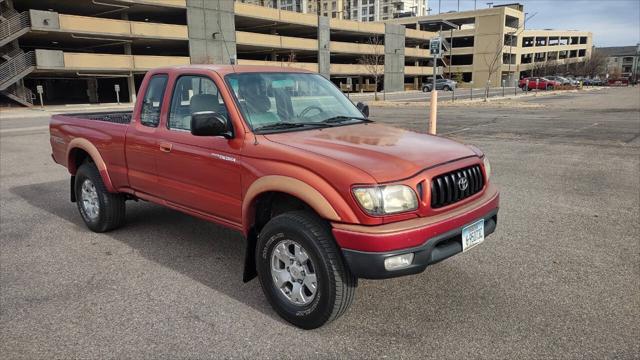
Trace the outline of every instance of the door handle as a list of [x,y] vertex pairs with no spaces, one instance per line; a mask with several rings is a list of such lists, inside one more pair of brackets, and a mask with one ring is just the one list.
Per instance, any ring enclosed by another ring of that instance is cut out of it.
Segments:
[[172,148],[172,144],[170,143],[160,143],[160,150],[163,152],[167,153],[171,152]]

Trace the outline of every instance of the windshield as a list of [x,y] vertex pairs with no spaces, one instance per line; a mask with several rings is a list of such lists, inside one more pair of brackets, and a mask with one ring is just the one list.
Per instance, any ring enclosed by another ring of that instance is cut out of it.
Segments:
[[239,73],[226,75],[226,79],[229,85],[233,90],[243,116],[255,132],[263,132],[287,131],[289,129],[302,129],[355,123],[367,121],[359,110],[329,81],[318,74],[302,73],[270,73]]

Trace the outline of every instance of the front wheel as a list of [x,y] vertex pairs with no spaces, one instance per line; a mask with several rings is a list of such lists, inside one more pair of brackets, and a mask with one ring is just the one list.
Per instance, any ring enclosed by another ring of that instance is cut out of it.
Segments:
[[423,90],[423,92],[431,92],[431,88],[429,87],[424,87]]
[[311,329],[319,327],[339,317],[348,309],[354,298],[357,280],[345,265],[333,238],[328,224],[311,213],[300,211],[281,214],[270,220],[259,234],[256,251],[256,265],[263,292],[276,312],[287,321],[303,329]]
[[451,87],[447,86],[444,86],[443,89],[445,91],[450,91],[452,90]]
[[554,90],[554,87],[551,85],[550,85],[546,87],[546,90],[549,91]]
[[92,163],[86,162],[80,166],[76,174],[74,187],[77,206],[80,213],[85,223],[89,229],[95,232],[104,232],[115,229],[123,224],[125,219],[125,199],[123,195],[110,193],[107,191],[97,167]]

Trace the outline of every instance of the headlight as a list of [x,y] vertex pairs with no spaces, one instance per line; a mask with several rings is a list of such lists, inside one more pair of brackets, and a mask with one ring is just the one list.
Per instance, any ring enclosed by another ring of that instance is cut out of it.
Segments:
[[485,169],[485,173],[488,181],[491,175],[491,166],[489,161],[487,157],[485,156],[483,160]]
[[411,188],[405,185],[390,185],[388,186],[366,187],[354,188],[353,193],[361,207],[368,213],[372,215],[380,215],[391,214],[415,210],[418,208],[418,202],[416,194]]

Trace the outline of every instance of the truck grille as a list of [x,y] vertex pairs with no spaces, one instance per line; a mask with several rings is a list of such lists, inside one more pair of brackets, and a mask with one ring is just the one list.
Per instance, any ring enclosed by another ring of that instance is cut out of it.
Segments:
[[482,170],[478,164],[473,166],[464,168],[435,177],[431,183],[431,208],[439,208],[454,203],[471,196],[481,191],[484,185],[484,180]]

